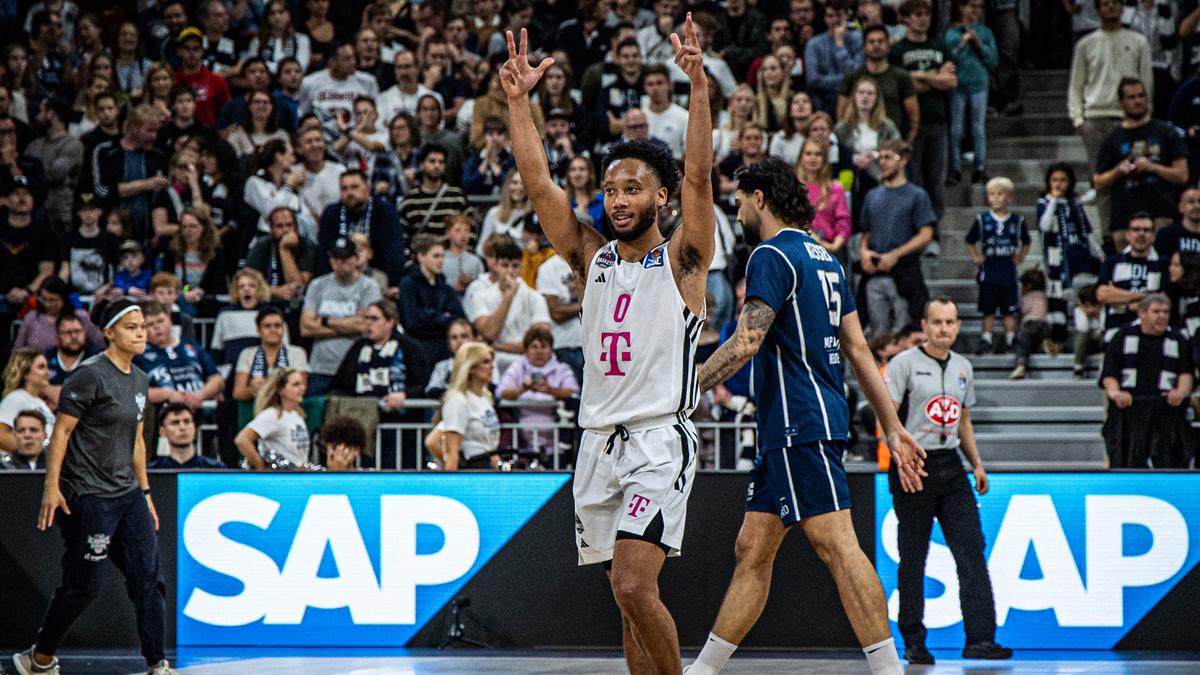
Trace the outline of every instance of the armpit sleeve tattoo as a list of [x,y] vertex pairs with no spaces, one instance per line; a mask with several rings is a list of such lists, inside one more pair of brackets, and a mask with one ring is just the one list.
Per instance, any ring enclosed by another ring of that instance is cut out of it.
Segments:
[[706,391],[728,379],[756,354],[774,320],[776,312],[761,300],[754,297],[746,303],[742,310],[735,334],[715,351],[700,369],[699,385],[701,392]]

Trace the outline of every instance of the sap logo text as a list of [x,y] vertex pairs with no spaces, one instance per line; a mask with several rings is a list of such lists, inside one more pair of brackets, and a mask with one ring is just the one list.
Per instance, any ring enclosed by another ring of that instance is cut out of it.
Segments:
[[[415,624],[418,587],[450,583],[471,571],[480,552],[480,527],[472,511],[460,501],[437,495],[379,495],[379,542],[365,542],[347,494],[314,494],[309,496],[281,568],[263,551],[224,535],[223,526],[240,522],[267,531],[280,508],[280,503],[264,496],[240,492],[223,492],[201,500],[190,510],[182,527],[182,542],[188,553],[199,565],[242,582],[243,589],[235,595],[216,595],[196,586],[181,612],[187,617],[212,626],[244,626],[261,620],[264,624],[302,624],[307,609],[347,609],[354,624]],[[439,550],[418,555],[417,534],[418,526],[440,528],[445,541]],[[337,577],[318,574],[327,549],[337,566]],[[379,552],[377,575],[368,550]]]
[[[1081,559],[1085,573],[1081,574],[1053,499],[1047,494],[1015,494],[1011,498],[992,545],[988,565],[995,594],[997,623],[1003,627],[1015,610],[1029,612],[1052,610],[1060,627],[1097,628],[1125,626],[1125,592],[1128,588],[1152,586],[1167,581],[1180,571],[1188,556],[1189,528],[1182,513],[1168,501],[1144,495],[1096,494],[1084,496],[1085,551]],[[945,586],[940,596],[926,599],[925,625],[932,630],[960,624],[959,580],[949,547],[932,541],[925,574]],[[891,561],[899,561],[896,512],[889,511],[882,523],[882,546]],[[1126,529],[1145,528],[1151,542],[1146,550],[1127,555]],[[1021,572],[1028,558],[1034,559],[1042,572],[1039,578],[1028,578]],[[890,619],[897,620],[899,603],[897,591],[889,599]]]

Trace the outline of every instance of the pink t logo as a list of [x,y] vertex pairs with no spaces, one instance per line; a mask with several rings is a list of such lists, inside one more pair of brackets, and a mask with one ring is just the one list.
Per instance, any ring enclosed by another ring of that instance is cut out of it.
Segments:
[[627,374],[618,367],[621,362],[627,362],[631,360],[631,352],[621,350],[621,340],[626,346],[630,345],[631,332],[627,331],[620,332],[601,332],[602,350],[599,361],[609,363],[609,370],[605,372],[605,376],[623,376]]
[[629,505],[628,516],[635,518],[641,515],[650,503],[649,499],[639,494],[634,494]]

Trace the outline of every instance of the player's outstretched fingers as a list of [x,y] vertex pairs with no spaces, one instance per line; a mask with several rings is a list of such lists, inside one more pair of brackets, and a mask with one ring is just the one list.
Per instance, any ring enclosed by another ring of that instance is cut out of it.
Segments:
[[699,47],[699,43],[692,17],[692,13],[688,11],[685,21],[685,36],[689,44]]
[[516,60],[517,55],[514,37],[512,31],[506,31],[506,40],[509,57],[510,60]]
[[519,55],[527,59],[528,49],[528,35],[526,29],[522,28],[520,32],[520,38],[521,36]]

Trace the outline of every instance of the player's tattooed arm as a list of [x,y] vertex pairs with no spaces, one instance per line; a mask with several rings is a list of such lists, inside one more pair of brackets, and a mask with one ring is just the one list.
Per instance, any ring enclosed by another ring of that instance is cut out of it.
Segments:
[[750,298],[743,307],[735,334],[715,351],[711,357],[702,365],[699,378],[699,389],[705,391],[725,381],[735,373],[756,354],[776,316],[776,311],[759,298]]

